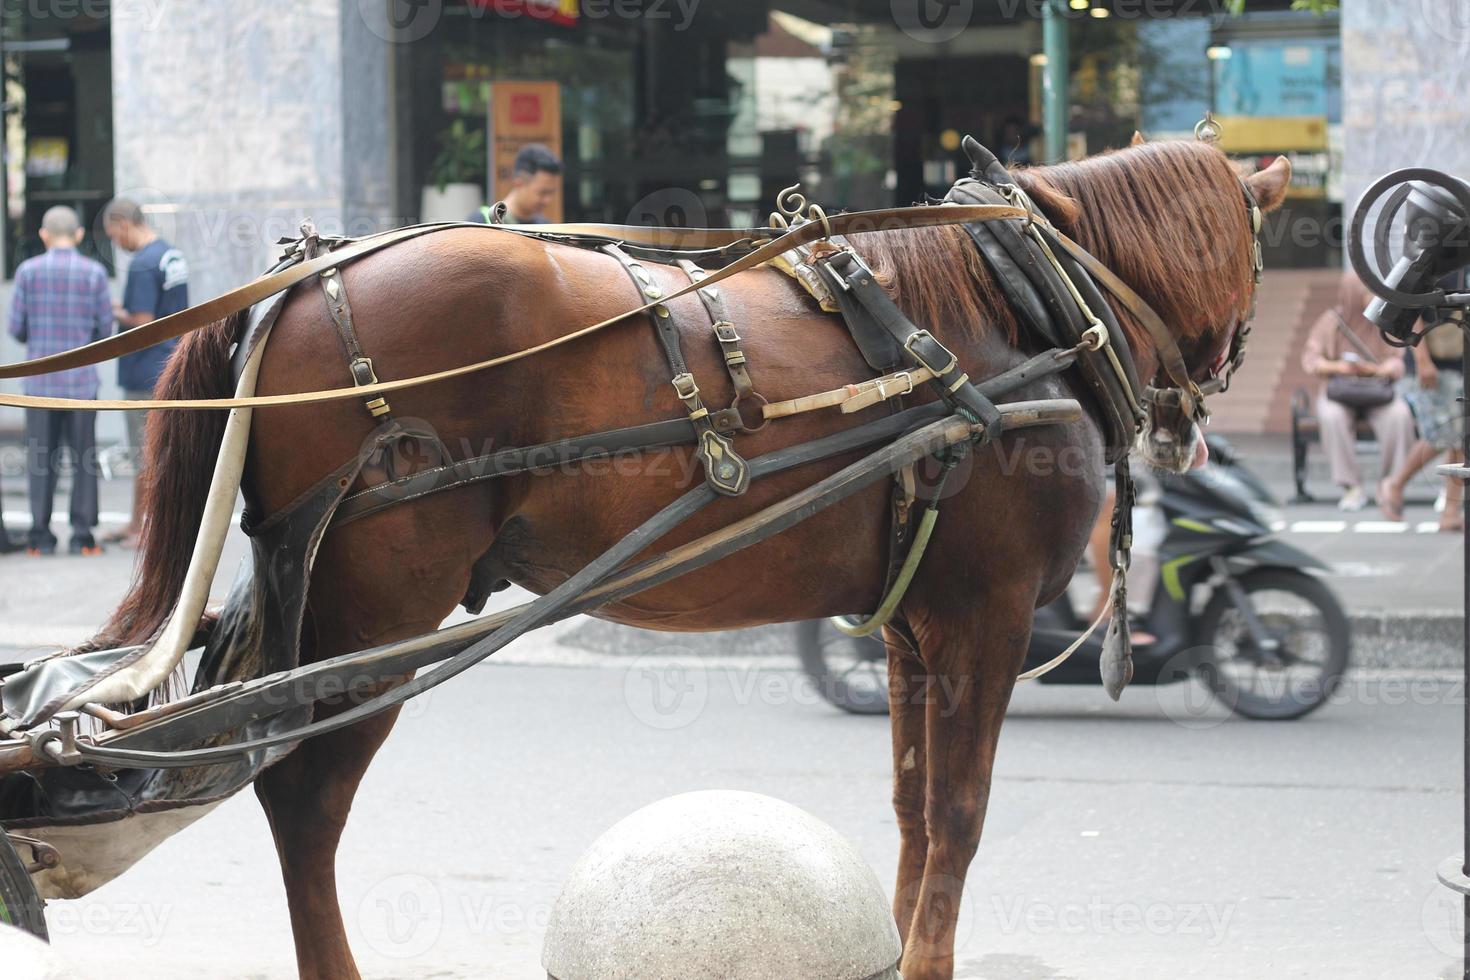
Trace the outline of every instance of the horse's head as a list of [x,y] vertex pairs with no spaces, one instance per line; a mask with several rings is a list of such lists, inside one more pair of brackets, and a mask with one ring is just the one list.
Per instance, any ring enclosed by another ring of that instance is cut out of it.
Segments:
[[1136,447],[1148,463],[1178,473],[1204,461],[1199,390],[1221,390],[1238,360],[1246,325],[1253,312],[1257,277],[1256,213],[1278,208],[1289,184],[1290,166],[1284,157],[1241,181],[1221,150],[1205,142],[1185,140],[1150,142],[1136,141],[1131,147],[1076,162],[1032,169],[1016,175],[1031,197],[1059,229],[1075,239],[1137,293],[1161,319],[1181,357],[1173,358],[1124,304],[1113,304],[1133,350],[1140,378],[1151,378],[1144,405],[1146,418]]

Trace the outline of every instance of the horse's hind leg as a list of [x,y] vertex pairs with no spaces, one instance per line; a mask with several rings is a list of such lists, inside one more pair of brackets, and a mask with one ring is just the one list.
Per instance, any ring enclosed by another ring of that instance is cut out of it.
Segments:
[[[474,555],[483,549],[490,530],[445,507],[457,494],[447,494],[352,525],[352,534],[329,533],[314,570],[309,599],[313,661],[434,630],[464,593]],[[395,708],[347,728],[308,740],[259,776],[255,787],[270,822],[282,869],[300,975],[305,980],[334,980],[359,977],[346,937],[336,886],[335,854],[358,785],[398,715]],[[316,718],[323,718],[386,689],[382,687],[318,705]],[[439,511],[440,527],[455,528],[454,535],[434,534],[424,512]]]
[[913,621],[922,657],[931,675],[925,709],[927,759],[925,820],[928,846],[923,876],[907,936],[901,971],[906,980],[949,980],[953,975],[955,937],[967,870],[977,849],[987,805],[997,741],[1016,673],[1025,658],[1036,591],[1007,583],[1005,593],[989,595],[970,609]]
[[396,708],[351,727],[303,742],[291,755],[262,774],[255,787],[270,822],[282,870],[296,951],[299,975],[305,980],[354,980],[359,976],[346,937],[336,886],[335,854],[356,789],[372,758],[390,730],[397,715]]

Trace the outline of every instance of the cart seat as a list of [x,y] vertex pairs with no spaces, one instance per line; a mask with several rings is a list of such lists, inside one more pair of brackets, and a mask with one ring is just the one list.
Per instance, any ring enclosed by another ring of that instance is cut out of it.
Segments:
[[41,659],[22,665],[5,664],[0,671],[20,667],[0,680],[0,730],[11,731],[28,727],[53,700],[67,698],[91,678],[110,670],[116,662],[140,650],[136,645]]

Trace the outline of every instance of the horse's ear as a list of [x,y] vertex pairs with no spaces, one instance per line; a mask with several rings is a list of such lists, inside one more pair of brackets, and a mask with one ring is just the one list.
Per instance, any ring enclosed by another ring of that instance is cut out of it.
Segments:
[[1036,204],[1054,224],[1061,228],[1073,226],[1081,215],[1081,207],[1077,201],[1060,190],[1033,171],[1021,169],[1015,172],[1016,179]]
[[1143,134],[1139,131],[1135,130],[1130,141],[1130,146],[1136,146],[1144,144],[1146,140]]
[[1245,181],[1263,212],[1268,212],[1276,209],[1282,204],[1289,186],[1292,171],[1290,163],[1285,156],[1278,156],[1269,166],[1247,177]]

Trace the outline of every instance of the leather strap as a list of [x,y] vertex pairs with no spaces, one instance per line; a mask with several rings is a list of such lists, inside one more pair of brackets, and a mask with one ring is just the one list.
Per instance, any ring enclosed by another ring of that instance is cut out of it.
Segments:
[[[741,338],[729,315],[723,293],[717,286],[707,286],[696,291],[711,319],[712,331],[721,349],[723,359],[735,393],[729,408],[739,432],[755,432],[768,424],[764,416],[755,426],[746,423],[740,411],[740,403],[748,401],[764,406],[768,401],[756,392],[747,367],[747,358],[740,346]],[[678,259],[677,264],[694,283],[701,283],[708,275],[707,271],[687,259]]]
[[[516,231],[512,226],[450,223],[403,229],[344,246],[336,252],[296,265],[200,305],[96,343],[46,358],[0,366],[0,380],[97,363],[196,330],[286,289],[324,269],[418,235],[457,227]],[[521,351],[428,374],[353,388],[335,388],[245,399],[234,398],[177,400],[95,400],[0,394],[0,404],[14,407],[112,411],[156,408],[198,410],[315,403],[396,391],[454,378],[519,360],[570,342],[652,309],[660,300],[651,302]],[[869,231],[889,227],[922,227],[1019,217],[1025,212],[1013,207],[932,205],[903,209],[851,213],[827,218],[834,233],[840,229]],[[751,269],[790,249],[820,239],[826,233],[823,224],[809,221],[709,274],[703,285],[690,284],[663,298],[663,303]],[[874,219],[888,214],[887,225]],[[528,233],[543,226],[525,226]]]
[[[352,242],[308,260],[299,261],[280,271],[263,276],[243,286],[181,311],[93,343],[48,356],[0,366],[0,380],[32,376],[96,364],[138,351],[207,326],[232,314],[239,312],[316,275],[325,269],[339,266],[397,243],[450,227],[446,225],[424,225],[398,229]],[[78,400],[81,404],[69,407],[87,408],[86,400]]]
[[[345,283],[338,267],[328,267],[317,276],[326,306],[348,359],[349,372],[354,384],[359,387],[377,382],[372,360],[366,355],[356,332]],[[320,246],[320,239],[313,223],[308,218],[302,225],[301,251],[304,259],[309,260],[317,256]],[[377,396],[367,400],[364,405],[373,419],[385,419],[391,417],[390,407],[384,397]]]
[[[1053,345],[1068,347],[1077,344],[1093,325],[1062,276],[1085,298],[1088,312],[1101,321],[1107,332],[1107,344],[1121,344],[1120,372],[1103,346],[1082,351],[1076,363],[1079,374],[1099,408],[1105,440],[1105,459],[1110,463],[1131,450],[1137,428],[1134,406],[1141,394],[1123,332],[1113,312],[1089,280],[1059,246],[1046,253],[1033,235],[1033,229],[1045,230],[1044,219],[1038,215],[1030,222],[971,223],[965,226],[1012,307],[1029,327],[1041,322],[1040,335]],[[1004,200],[1003,193],[1019,193],[1003,169],[1003,186],[966,178],[956,183],[946,199],[974,203],[991,203]],[[1058,265],[1052,265],[1051,256],[1058,256]]]
[[818,260],[818,266],[828,271],[839,290],[853,297],[871,319],[888,333],[909,362],[928,369],[935,376],[930,383],[938,387],[946,400],[954,402],[969,412],[976,422],[984,426],[984,438],[989,439],[999,432],[1000,414],[993,403],[976,389],[960,365],[956,356],[926,329],[917,328],[901,311],[878,282],[872,271],[849,246],[834,252]]
[[728,437],[717,430],[710,412],[703,406],[698,386],[683,357],[677,325],[670,308],[660,301],[665,293],[653,280],[649,272],[615,244],[603,245],[602,251],[616,259],[624,268],[643,297],[655,303],[648,315],[664,350],[673,376],[671,383],[698,435],[698,453],[708,484],[719,494],[738,497],[748,489],[750,478],[749,465],[735,450]]
[[[809,266],[827,279],[827,284],[852,338],[869,367],[881,375],[892,374],[906,364],[899,341],[865,306],[857,295],[842,285],[840,276],[826,267],[824,261],[833,258],[838,252],[834,250],[821,253],[809,253]],[[851,247],[842,238],[832,243],[836,248],[851,251]]]

